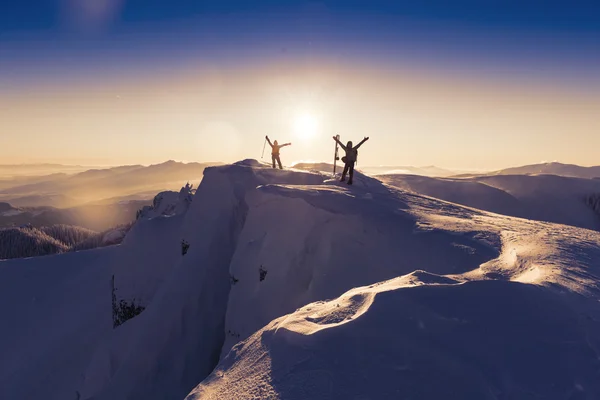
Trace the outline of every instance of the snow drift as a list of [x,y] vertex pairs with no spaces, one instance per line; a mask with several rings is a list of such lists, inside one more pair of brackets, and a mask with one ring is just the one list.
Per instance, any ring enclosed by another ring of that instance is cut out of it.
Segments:
[[425,399],[514,399],[537,398],[551,399],[582,398],[592,399],[600,397],[600,384],[598,380],[598,326],[593,330],[563,297],[543,287],[505,281],[478,281],[461,284],[443,277],[422,272],[376,285],[352,290],[335,300],[310,304],[292,314],[278,319],[233,349],[217,368],[187,399],[284,399],[288,400],[365,398],[370,399],[412,398]]

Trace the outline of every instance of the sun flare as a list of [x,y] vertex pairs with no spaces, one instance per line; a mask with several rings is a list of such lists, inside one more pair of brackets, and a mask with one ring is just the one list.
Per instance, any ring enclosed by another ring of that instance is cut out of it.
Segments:
[[304,113],[297,116],[294,121],[294,131],[297,136],[303,139],[309,139],[315,136],[318,130],[318,121],[312,114]]

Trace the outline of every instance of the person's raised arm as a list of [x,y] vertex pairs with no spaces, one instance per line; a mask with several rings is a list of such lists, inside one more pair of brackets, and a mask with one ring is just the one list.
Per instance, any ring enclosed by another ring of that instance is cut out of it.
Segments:
[[334,141],[336,141],[339,146],[341,146],[344,151],[347,151],[347,149],[345,145],[341,143],[337,137],[335,136],[333,136]]
[[286,144],[282,144],[280,147],[290,146],[292,144],[290,143],[284,143]]
[[267,137],[269,136],[265,136],[265,138],[270,146],[270,147],[274,147],[273,146],[269,138]]
[[355,149],[357,149],[368,140],[369,140],[369,137],[365,137],[356,147],[355,145]]

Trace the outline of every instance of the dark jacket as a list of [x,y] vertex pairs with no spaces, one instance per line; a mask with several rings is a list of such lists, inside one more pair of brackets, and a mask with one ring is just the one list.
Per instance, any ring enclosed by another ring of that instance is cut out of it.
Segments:
[[362,144],[368,140],[368,138],[364,138],[358,145],[352,147],[351,143],[349,141],[350,145],[350,146],[345,145],[341,143],[338,139],[334,137],[336,141],[342,148],[345,152],[346,154],[343,160],[346,163],[352,163],[357,161],[358,149]]

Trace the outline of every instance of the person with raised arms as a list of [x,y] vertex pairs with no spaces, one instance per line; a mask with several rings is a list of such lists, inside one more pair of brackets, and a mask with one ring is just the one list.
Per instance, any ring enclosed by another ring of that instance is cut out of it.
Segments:
[[354,147],[352,141],[348,141],[346,145],[342,144],[336,136],[332,137],[338,144],[347,154],[341,158],[345,165],[340,182],[344,182],[346,179],[346,175],[349,174],[348,184],[351,185],[353,184],[354,167],[357,160],[358,150],[359,147],[366,142],[370,138],[366,137],[357,145]]
[[280,168],[278,169],[282,169],[282,164],[280,158],[280,149],[286,146],[292,145],[290,144],[292,143],[287,143],[280,145],[279,145],[277,140],[276,140],[272,143],[267,135],[265,138],[269,145],[271,146],[272,150],[271,154],[272,156],[272,164],[273,168],[276,168],[276,162]]

